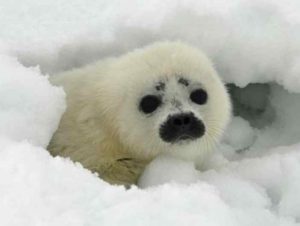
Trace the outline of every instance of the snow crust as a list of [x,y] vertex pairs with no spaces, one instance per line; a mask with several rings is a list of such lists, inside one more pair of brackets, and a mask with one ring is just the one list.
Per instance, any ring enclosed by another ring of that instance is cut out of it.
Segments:
[[[300,188],[300,122],[299,118],[300,106],[300,3],[296,0],[279,1],[269,0],[240,0],[220,1],[172,0],[130,1],[36,0],[10,1],[0,0],[0,196],[0,226],[47,225],[55,226],[68,225],[80,226],[87,225],[164,225],[253,226],[300,225],[300,199],[298,195]],[[213,60],[218,71],[228,85],[234,107],[234,117],[221,143],[202,169],[197,171],[192,163],[166,156],[160,156],[149,165],[139,181],[139,188],[133,187],[128,190],[120,186],[110,186],[77,163],[59,157],[53,158],[45,149],[58,124],[65,107],[65,95],[62,89],[51,86],[47,80],[48,74],[80,66],[107,56],[115,56],[154,41],[167,39],[185,41],[203,49]]]

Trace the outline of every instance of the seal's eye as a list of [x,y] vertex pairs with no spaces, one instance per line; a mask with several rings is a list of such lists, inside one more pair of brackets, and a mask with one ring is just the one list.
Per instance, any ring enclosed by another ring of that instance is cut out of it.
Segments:
[[147,114],[150,113],[154,112],[160,105],[161,104],[161,100],[158,96],[152,95],[147,95],[143,97],[140,102],[140,106],[139,106],[141,111]]
[[206,91],[202,89],[197,89],[193,91],[192,91],[190,95],[190,99],[195,103],[201,105],[205,104],[207,102],[208,96]]

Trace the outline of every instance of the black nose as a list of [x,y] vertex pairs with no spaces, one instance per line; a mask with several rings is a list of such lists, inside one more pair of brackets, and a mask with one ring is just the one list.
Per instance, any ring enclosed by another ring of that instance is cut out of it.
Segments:
[[190,114],[179,114],[181,115],[176,115],[170,118],[170,122],[175,128],[179,129],[183,129],[183,130],[190,126],[192,119],[193,116]]
[[174,116],[169,116],[165,123],[164,122],[160,128],[160,136],[164,141],[172,143],[175,142],[182,140],[192,140],[200,137],[204,135],[205,131],[205,127],[203,123],[200,119],[196,118],[193,113],[180,113],[182,114],[172,115]]

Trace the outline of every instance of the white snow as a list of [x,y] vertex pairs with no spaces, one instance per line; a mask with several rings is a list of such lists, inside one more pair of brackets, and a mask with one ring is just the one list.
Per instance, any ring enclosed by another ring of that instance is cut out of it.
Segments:
[[53,133],[57,127],[60,116],[65,109],[64,100],[64,93],[62,89],[56,87],[52,87],[49,83],[46,76],[41,76],[40,72],[38,68],[26,68],[18,62],[16,58],[0,53],[0,109],[0,137],[5,137],[10,138],[16,141],[28,140],[32,144],[46,147]]
[[[289,226],[300,225],[300,199],[298,195],[300,188],[300,32],[300,3],[296,0],[230,0],[226,1],[210,0],[123,1],[85,0],[38,0],[8,1],[0,0],[0,196],[0,226],[46,225],[53,226],[72,225],[77,226],[110,225],[147,225],[270,226]],[[221,143],[200,172],[192,163],[166,156],[160,156],[149,165],[139,181],[140,188],[134,187],[128,190],[120,186],[111,186],[78,164],[60,157],[53,158],[45,149],[65,108],[63,89],[51,86],[47,80],[48,74],[80,66],[107,56],[117,55],[154,41],[167,39],[185,41],[203,49],[213,60],[217,69],[229,87],[233,102],[235,115]]]

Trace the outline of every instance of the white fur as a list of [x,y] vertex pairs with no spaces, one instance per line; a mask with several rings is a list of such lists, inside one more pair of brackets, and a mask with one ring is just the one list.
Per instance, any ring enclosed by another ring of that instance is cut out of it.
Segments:
[[[193,160],[198,159],[205,159],[205,154],[209,152],[220,137],[230,118],[231,108],[229,97],[225,88],[209,60],[201,51],[180,42],[160,42],[131,52],[118,58],[113,58],[100,61],[82,68],[63,73],[50,78],[51,82],[56,85],[63,86],[67,95],[67,109],[61,120],[60,125],[49,146],[49,150],[55,155],[67,156],[74,160],[82,163],[85,167],[97,172],[105,179],[112,183],[135,183],[126,179],[122,171],[119,175],[105,175],[106,171],[117,158],[131,158],[136,160],[134,164],[141,165],[141,172],[144,165],[160,153],[168,153],[180,158]],[[184,142],[177,144],[166,143],[159,137],[159,128],[168,116],[180,112],[191,112],[205,123],[206,131],[205,135],[198,139],[190,142]],[[159,92],[154,87],[160,80],[166,83],[163,99],[163,105],[149,116],[141,112],[138,107],[140,99],[147,94],[155,94]],[[204,105],[198,105],[190,101],[189,95],[192,90],[201,87],[208,92],[208,102]],[[189,87],[184,87],[177,82],[179,77],[187,78],[190,82]],[[174,106],[174,101],[181,102],[181,107]]]

